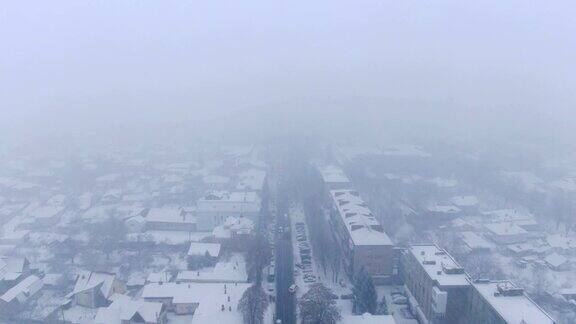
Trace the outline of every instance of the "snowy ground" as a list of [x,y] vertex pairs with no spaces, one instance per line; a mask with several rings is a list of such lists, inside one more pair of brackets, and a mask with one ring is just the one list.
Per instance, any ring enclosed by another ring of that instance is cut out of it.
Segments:
[[[299,251],[296,228],[296,223],[303,223],[308,245],[310,246],[311,252],[311,262],[310,273],[316,277],[316,282],[322,283],[333,291],[337,296],[347,295],[351,294],[351,284],[342,269],[339,278],[340,283],[336,283],[332,281],[333,276],[331,267],[327,267],[325,271],[319,264],[318,260],[318,255],[314,250],[310,241],[310,234],[303,210],[298,206],[292,210],[290,215],[294,258],[294,263],[301,263],[301,257]],[[313,283],[306,283],[304,280],[304,272],[295,266],[295,282],[298,287],[296,294],[298,299],[302,297]],[[350,300],[337,299],[337,303],[343,315],[352,313],[352,304]]]
[[391,294],[393,292],[403,292],[403,286],[377,286],[376,289],[378,296],[378,300],[380,301],[384,295],[385,298],[389,314],[393,316],[397,324],[418,324],[418,321],[415,319],[406,318],[402,313],[408,312],[408,305],[403,305],[393,304]]

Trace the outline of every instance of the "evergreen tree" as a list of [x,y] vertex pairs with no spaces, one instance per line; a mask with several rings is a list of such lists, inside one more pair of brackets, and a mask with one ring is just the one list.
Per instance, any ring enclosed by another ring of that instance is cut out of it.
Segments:
[[303,324],[333,324],[340,320],[341,316],[336,304],[335,299],[338,297],[332,293],[332,291],[320,283],[317,283],[312,285],[308,291],[302,297],[299,303],[300,312]]
[[244,324],[262,324],[264,320],[264,314],[268,306],[268,297],[264,291],[260,284],[256,283],[247,289],[244,293],[238,304],[238,310],[243,314],[243,320]]
[[270,246],[266,238],[259,232],[250,242],[245,256],[249,278],[252,281],[258,284],[262,281],[262,270],[268,263],[269,265],[272,255]]
[[372,279],[363,267],[356,275],[354,279],[353,296],[354,294],[353,307],[353,313],[359,315],[367,312],[375,315],[377,308],[377,296],[375,288]]

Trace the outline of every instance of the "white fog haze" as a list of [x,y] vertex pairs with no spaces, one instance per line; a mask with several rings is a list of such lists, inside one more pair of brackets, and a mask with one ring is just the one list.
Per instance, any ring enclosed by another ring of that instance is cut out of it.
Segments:
[[133,0],[1,0],[0,5],[0,324],[24,323],[293,324],[576,324],[576,4],[571,1],[356,0],[279,1]]

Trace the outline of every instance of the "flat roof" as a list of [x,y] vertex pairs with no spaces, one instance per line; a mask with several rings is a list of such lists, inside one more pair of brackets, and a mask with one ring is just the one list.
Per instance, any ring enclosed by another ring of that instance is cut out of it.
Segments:
[[502,317],[506,322],[511,323],[542,324],[553,324],[554,320],[534,302],[523,293],[519,295],[509,296],[496,293],[500,292],[498,288],[504,289],[517,288],[514,284],[509,281],[500,281],[480,282],[476,281],[471,283],[474,288]]
[[361,315],[343,315],[340,323],[343,324],[397,324],[393,316],[394,315],[373,315],[369,313],[366,313]]
[[470,231],[466,231],[459,234],[462,240],[469,248],[474,249],[490,249],[494,246],[493,245],[485,239],[474,232]]
[[493,234],[501,236],[508,235],[518,235],[527,234],[528,232],[522,228],[515,224],[510,222],[508,223],[504,222],[506,223],[493,223],[485,224],[484,226]]
[[180,208],[172,207],[164,207],[160,208],[152,208],[146,216],[146,222],[157,222],[180,223],[185,223],[196,224],[196,218],[190,215],[184,214]]
[[392,241],[384,231],[382,227],[360,196],[357,191],[348,189],[342,190],[334,190],[330,191],[331,196],[341,218],[347,229],[354,244],[358,246],[365,245],[393,245]]
[[332,165],[328,165],[323,167],[319,168],[319,171],[325,183],[349,183],[350,181],[348,177],[347,177],[342,169],[336,166]]
[[464,286],[469,285],[466,274],[461,266],[444,250],[435,245],[412,245],[409,250],[429,276],[429,277],[437,282],[441,286]]

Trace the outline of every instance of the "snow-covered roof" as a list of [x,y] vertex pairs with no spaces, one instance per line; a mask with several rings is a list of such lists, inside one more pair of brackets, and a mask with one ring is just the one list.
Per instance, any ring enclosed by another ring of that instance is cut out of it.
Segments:
[[[554,324],[553,320],[549,315],[530,299],[514,285],[508,281],[494,281],[488,282],[482,281],[471,282],[474,288],[493,308],[508,323],[544,324]],[[517,294],[511,293],[505,293],[516,290]]]
[[393,316],[394,315],[373,315],[369,313],[367,313],[360,315],[343,315],[341,321],[338,323],[345,324],[397,324]]
[[427,157],[431,156],[420,147],[416,145],[404,144],[399,144],[397,145],[387,146],[381,150],[381,155],[392,156],[417,157]]
[[25,270],[26,258],[18,257],[7,256],[5,257],[0,257],[0,280],[14,280],[18,278]]
[[260,198],[256,192],[248,191],[250,192],[218,192],[212,193],[202,198],[197,201],[198,212],[236,212],[240,213],[247,212],[258,212],[260,209]]
[[239,254],[234,254],[229,260],[223,261],[219,261],[214,267],[204,268],[197,271],[182,271],[178,273],[176,280],[178,282],[222,282],[220,283],[229,282],[247,282],[248,278],[246,270],[246,265],[243,257]]
[[74,289],[72,295],[87,290],[94,288],[99,285],[102,285],[100,289],[104,297],[108,298],[111,294],[115,278],[115,275],[110,273],[98,272],[82,271],[77,277]]
[[190,256],[203,256],[207,253],[212,257],[219,257],[221,245],[218,243],[207,243],[195,242],[191,242],[190,245],[188,252],[189,257]]
[[153,272],[149,273],[145,280],[146,283],[153,283],[166,282],[170,281],[171,276],[169,272],[165,271],[160,271],[158,272]]
[[427,209],[430,212],[437,213],[452,214],[457,213],[461,211],[458,207],[451,205],[440,205],[436,204],[434,205],[428,206]]
[[[196,303],[200,304],[194,315],[194,319],[199,314],[198,311],[202,306],[203,312],[203,316],[211,316],[221,312],[221,305],[225,305],[225,307],[232,306],[232,312],[236,312],[237,303],[244,292],[251,284],[247,283],[226,284],[224,283],[179,283],[171,282],[169,283],[153,283],[145,285],[142,291],[141,297],[145,299],[150,298],[154,299],[163,298],[171,298],[174,304],[191,304]],[[217,322],[207,321],[197,323],[219,323]],[[226,301],[228,296],[230,296],[230,302]],[[223,292],[226,288],[226,294]]]
[[462,267],[444,250],[435,245],[412,245],[409,250],[426,272],[431,279],[437,282],[441,286],[463,286],[468,285],[467,276]]
[[99,324],[119,324],[124,323],[121,321],[129,321],[137,314],[147,323],[157,323],[163,311],[163,303],[149,302],[138,300],[133,300],[128,296],[119,294],[115,294],[111,297],[112,303],[107,307],[103,308],[99,308],[95,318],[94,323]]
[[0,298],[3,301],[9,303],[23,293],[27,297],[29,297],[38,291],[42,286],[42,280],[35,275],[31,275],[24,279],[16,285],[4,293]]
[[230,216],[225,220],[224,224],[215,227],[212,233],[216,238],[224,239],[232,237],[233,234],[249,234],[253,231],[254,227],[254,223],[250,219],[243,217],[234,217]]
[[320,173],[325,183],[350,183],[350,181],[342,169],[336,166],[332,165],[328,165],[323,167],[319,168]]
[[190,215],[183,213],[181,209],[176,207],[162,207],[158,208],[152,208],[146,216],[147,222],[158,222],[173,223],[177,223],[196,224],[196,218]]
[[337,209],[340,217],[355,245],[392,245],[392,242],[370,210],[367,205],[359,195],[357,191],[346,189],[344,190],[334,190],[330,191],[333,202]]
[[565,250],[576,249],[576,238],[566,236],[560,233],[556,233],[558,234],[553,234],[546,237],[546,240],[549,245],[554,248],[564,249]]
[[455,205],[459,207],[469,207],[476,206],[479,202],[477,197],[473,195],[468,195],[466,196],[456,196],[451,198],[451,202]]
[[559,267],[567,263],[568,261],[569,260],[565,257],[555,252],[545,257],[544,261],[548,264],[553,267]]
[[516,209],[498,209],[500,210],[495,210],[483,212],[483,214],[491,217],[493,222],[511,222],[530,221],[534,220],[534,216],[527,212],[522,212]]
[[183,244],[187,243],[191,241],[198,241],[210,236],[211,236],[211,232],[197,232],[177,231],[165,230],[167,231],[157,230],[148,230],[143,233],[131,233],[127,235],[127,239],[132,242],[154,242],[158,244],[177,245]]
[[486,240],[475,233],[470,231],[466,231],[468,232],[464,232],[460,233],[460,236],[463,242],[471,249],[490,249],[492,248],[492,244]]
[[486,229],[494,235],[502,236],[517,235],[523,235],[528,233],[527,231],[515,224],[510,222],[504,222],[500,223],[489,223],[484,225]]

